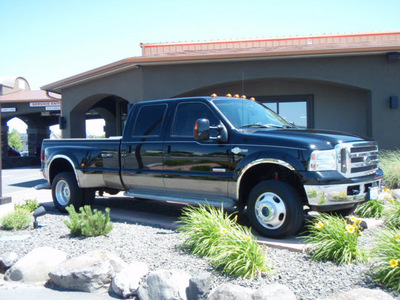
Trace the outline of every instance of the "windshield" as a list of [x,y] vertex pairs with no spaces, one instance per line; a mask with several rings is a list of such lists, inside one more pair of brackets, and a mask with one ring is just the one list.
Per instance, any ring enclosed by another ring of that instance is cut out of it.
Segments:
[[241,99],[230,99],[228,100],[214,100],[213,102],[220,110],[231,123],[233,125],[238,129],[245,128],[281,128],[294,127],[278,115],[268,108],[254,101]]

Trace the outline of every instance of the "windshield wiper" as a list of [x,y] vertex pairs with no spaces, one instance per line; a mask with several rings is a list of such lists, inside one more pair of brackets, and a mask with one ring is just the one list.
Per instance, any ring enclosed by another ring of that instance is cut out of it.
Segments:
[[258,123],[254,124],[246,124],[239,127],[239,129],[246,128],[268,128],[272,127],[277,128],[283,128],[283,126],[272,124],[263,124]]

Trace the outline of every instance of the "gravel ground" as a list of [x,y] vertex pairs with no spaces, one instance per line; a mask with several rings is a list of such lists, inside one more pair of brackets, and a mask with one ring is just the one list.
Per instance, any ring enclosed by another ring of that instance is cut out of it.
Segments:
[[[247,287],[257,288],[263,285],[273,283],[280,283],[288,286],[296,295],[298,299],[320,299],[356,288],[365,287],[375,289],[381,289],[366,275],[371,264],[353,264],[341,266],[328,262],[314,262],[310,260],[307,254],[272,248],[266,248],[274,274],[253,280],[238,279],[220,275],[210,267],[205,259],[186,254],[177,248],[181,241],[181,237],[175,231],[151,226],[114,221],[114,228],[110,234],[104,237],[84,238],[70,237],[68,228],[62,223],[68,216],[59,214],[54,210],[39,219],[39,223],[48,225],[35,230],[31,229],[15,232],[0,230],[0,255],[6,252],[14,251],[21,257],[37,247],[48,246],[64,251],[71,257],[79,255],[95,249],[102,249],[118,254],[124,261],[129,262],[135,260],[147,263],[150,270],[167,269],[182,269],[194,275],[204,271],[212,274],[212,287],[225,282],[229,282]],[[362,238],[365,245],[371,242],[371,230],[367,230]],[[7,240],[6,236],[18,236],[27,235],[25,240]],[[393,297],[400,298],[392,293]]]

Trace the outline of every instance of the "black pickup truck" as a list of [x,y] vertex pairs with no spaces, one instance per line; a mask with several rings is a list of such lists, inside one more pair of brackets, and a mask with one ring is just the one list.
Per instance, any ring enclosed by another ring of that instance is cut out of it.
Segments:
[[128,117],[122,137],[103,139],[78,139],[44,140],[42,147],[42,171],[51,186],[54,204],[62,212],[70,203],[77,207],[94,202],[96,191],[114,193],[125,191],[125,195],[139,198],[195,204],[202,203],[246,212],[252,227],[265,236],[279,238],[295,234],[302,225],[305,212],[312,210],[322,212],[336,212],[343,215],[350,214],[359,203],[376,198],[381,188],[383,173],[378,167],[378,148],[376,143],[353,135],[337,132],[301,129],[296,127],[262,105],[250,100],[231,97],[193,97],[140,102],[133,106]]

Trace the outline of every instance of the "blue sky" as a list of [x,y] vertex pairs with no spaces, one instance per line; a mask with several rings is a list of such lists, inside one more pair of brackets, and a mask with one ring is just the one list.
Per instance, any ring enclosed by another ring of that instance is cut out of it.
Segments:
[[189,1],[173,0],[166,1],[104,0],[0,0],[0,76],[24,76],[35,90],[44,85],[124,58],[141,55],[140,43],[170,42],[258,38],[339,33],[352,33],[400,30],[400,4],[398,0],[377,1],[373,0],[275,0],[220,1],[216,0]]

